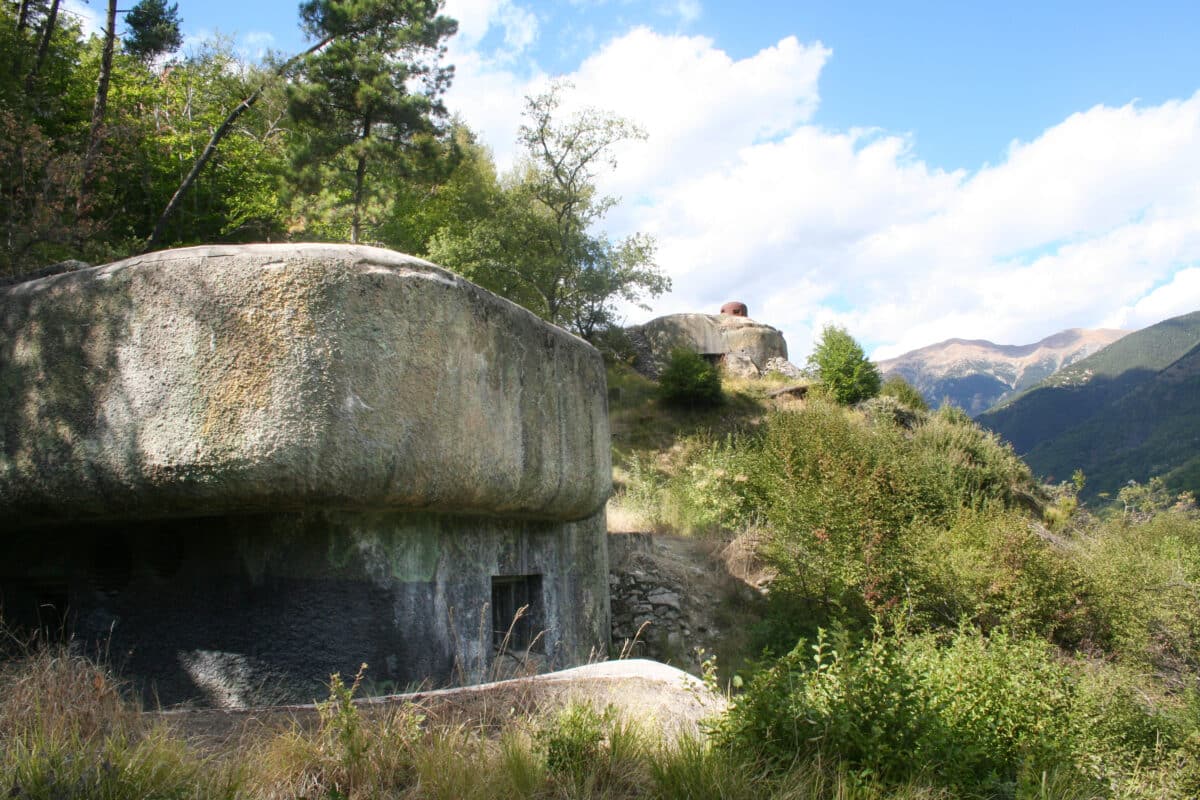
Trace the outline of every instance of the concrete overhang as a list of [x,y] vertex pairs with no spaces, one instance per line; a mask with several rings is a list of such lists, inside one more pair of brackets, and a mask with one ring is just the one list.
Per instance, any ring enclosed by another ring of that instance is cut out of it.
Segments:
[[407,509],[553,520],[582,519],[600,510],[610,490],[610,447],[603,360],[592,346],[521,308],[425,261],[378,248],[319,244],[203,246],[165,251],[0,289],[0,514],[15,527],[89,519],[142,519],[312,508]]

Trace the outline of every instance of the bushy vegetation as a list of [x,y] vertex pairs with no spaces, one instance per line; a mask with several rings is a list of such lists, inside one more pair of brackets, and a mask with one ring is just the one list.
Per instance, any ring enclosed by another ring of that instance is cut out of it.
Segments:
[[861,347],[844,328],[830,325],[824,328],[808,360],[809,365],[815,370],[826,392],[838,403],[851,404],[873,397],[880,391],[881,377],[875,365],[867,359]]
[[1173,715],[1147,707],[1136,684],[1106,674],[1099,679],[1071,664],[1041,638],[1013,635],[1001,630],[984,637],[978,629],[962,628],[943,639],[933,634],[906,636],[875,629],[868,638],[827,637],[822,630],[813,644],[805,641],[758,675],[718,729],[718,741],[727,748],[765,752],[776,764],[787,764],[798,757],[837,759],[862,777],[892,785],[918,780],[947,788],[957,795],[996,797],[1043,797],[1048,782],[1060,788],[1049,796],[1103,797],[1107,796],[1184,797],[1195,791],[1192,777],[1177,779],[1172,770],[1196,768],[1191,711]]
[[661,399],[668,404],[691,408],[719,405],[723,400],[721,375],[718,368],[699,354],[686,348],[678,348],[672,351],[667,364],[659,377],[659,390]]
[[683,439],[655,461],[639,461],[627,484],[628,496],[647,508],[669,509],[674,531],[733,536],[752,530],[760,554],[776,575],[764,600],[749,660],[737,667],[751,677],[733,712],[719,724],[717,742],[733,753],[753,753],[778,774],[796,762],[836,764],[850,782],[904,791],[916,784],[970,797],[1191,797],[1197,792],[1200,691],[1200,520],[1190,496],[1175,496],[1162,481],[1125,486],[1115,505],[1096,515],[1078,501],[1085,477],[1043,488],[1009,447],[952,406],[933,413],[910,408],[891,395],[849,409],[818,395],[796,406],[764,414],[760,423],[721,435],[699,433]]
[[880,388],[879,395],[885,397],[892,397],[907,407],[916,411],[929,411],[929,406],[920,392],[899,375],[894,375],[883,381]]

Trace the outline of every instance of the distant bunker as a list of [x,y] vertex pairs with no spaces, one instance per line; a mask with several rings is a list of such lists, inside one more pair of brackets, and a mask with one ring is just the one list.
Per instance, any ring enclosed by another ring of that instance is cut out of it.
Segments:
[[121,672],[163,703],[256,704],[321,698],[331,672],[353,675],[363,661],[377,689],[475,682],[492,676],[509,651],[554,668],[580,664],[608,648],[609,613],[604,507],[611,475],[604,367],[599,353],[580,339],[432,264],[375,247],[316,245],[195,246],[0,288],[0,585],[6,622],[104,649]]
[[627,328],[626,332],[632,341],[636,355],[633,366],[640,372],[656,379],[667,363],[673,350],[680,348],[691,350],[737,374],[766,372],[773,360],[787,361],[787,344],[779,329],[748,318],[746,306],[738,301],[724,304],[719,315],[684,313],[658,317],[644,324]]

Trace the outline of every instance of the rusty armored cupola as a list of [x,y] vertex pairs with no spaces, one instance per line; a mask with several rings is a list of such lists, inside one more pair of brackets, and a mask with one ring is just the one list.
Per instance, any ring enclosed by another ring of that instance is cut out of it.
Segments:
[[738,301],[731,301],[722,305],[720,309],[720,314],[725,315],[743,317],[748,317],[748,309],[745,303]]
[[8,623],[61,632],[83,645],[103,643],[127,676],[163,703],[191,701],[236,705],[317,699],[332,672],[352,674],[367,661],[370,679],[388,684],[471,682],[493,673],[514,614],[527,610],[514,635],[547,669],[576,665],[608,647],[609,629],[605,503],[612,483],[603,358],[591,345],[431,263],[374,247],[304,244],[199,247],[167,251],[0,288],[0,603]]

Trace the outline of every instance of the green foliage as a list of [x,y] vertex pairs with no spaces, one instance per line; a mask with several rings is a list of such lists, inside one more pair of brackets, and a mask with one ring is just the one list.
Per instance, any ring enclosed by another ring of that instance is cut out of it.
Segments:
[[928,411],[929,407],[922,395],[900,375],[894,375],[884,380],[879,390],[880,396],[892,397],[909,408],[916,411]]
[[910,566],[905,580],[910,588],[908,613],[912,615],[910,623],[932,628],[952,626],[963,619],[987,632],[1000,626],[1016,632],[1037,635],[1069,645],[1098,642],[1106,636],[1106,625],[1088,590],[1086,578],[1078,564],[1066,558],[1038,533],[1026,514],[1013,510],[964,508],[949,525],[929,524],[914,527],[904,538],[904,559]]
[[367,738],[359,712],[353,703],[353,696],[361,684],[367,665],[363,663],[349,687],[342,680],[340,673],[334,673],[330,678],[328,699],[317,706],[322,736],[326,750],[334,755],[344,769],[353,770],[361,763],[371,744]]
[[[601,712],[586,702],[572,702],[556,712],[550,720],[536,729],[533,735],[534,750],[541,758],[552,783],[571,796],[582,797],[620,795],[625,792],[640,791],[645,754],[644,735],[638,727],[620,716],[614,706],[608,706]],[[523,772],[529,772],[528,765],[519,765],[519,759],[514,759]]]
[[912,442],[915,451],[921,454],[921,469],[927,481],[947,498],[946,503],[979,507],[991,501],[999,501],[1007,506],[1036,504],[1039,500],[1029,468],[999,437],[981,428],[956,406],[945,406],[915,431]]
[[[365,3],[348,0],[310,0],[300,8],[305,27],[314,38],[333,41],[303,63],[302,78],[289,87],[289,113],[304,131],[292,141],[293,184],[302,192],[299,205],[311,226],[315,219],[340,230],[352,242],[360,242],[365,230],[374,228],[391,201],[389,173],[409,174],[414,170],[409,161],[422,150],[422,137],[434,133],[433,118],[446,114],[440,98],[452,75],[450,68],[436,65],[446,39],[456,31],[456,22],[438,14],[439,4],[425,0],[393,0]],[[355,29],[354,35],[341,35],[347,26]]]
[[1057,662],[1044,643],[998,632],[987,638],[968,628],[956,633],[944,647],[933,636],[907,638],[885,635],[878,627],[868,639],[857,643],[842,635],[831,640],[822,632],[811,646],[802,641],[792,652],[758,675],[718,729],[718,739],[726,748],[757,750],[783,766],[799,756],[845,761],[859,776],[895,784],[921,776],[957,790],[1012,796],[1020,782],[1053,768],[1072,770],[1069,734],[1076,694],[1067,668]]
[[565,84],[557,83],[547,93],[526,98],[525,121],[518,136],[526,158],[489,198],[489,214],[463,220],[451,220],[429,241],[430,258],[456,270],[472,280],[589,339],[616,323],[617,302],[640,303],[643,297],[657,297],[671,285],[655,263],[655,242],[651,236],[638,233],[616,242],[593,232],[616,201],[597,194],[595,183],[601,170],[616,167],[612,151],[621,141],[644,138],[644,133],[625,119],[593,108],[564,120],[560,111]]
[[1111,629],[1112,646],[1128,663],[1146,665],[1165,675],[1178,676],[1200,672],[1200,608],[1196,601],[1200,578],[1200,518],[1187,508],[1162,512],[1151,517],[1126,519],[1123,515],[1098,526],[1080,543],[1079,562],[1093,588],[1094,602]]
[[175,51],[181,46],[183,41],[179,26],[178,5],[174,3],[168,5],[165,0],[141,0],[127,12],[125,19],[129,32],[122,42],[125,51],[136,58],[147,61],[163,54]]
[[669,404],[691,408],[718,405],[723,400],[721,375],[717,367],[695,352],[685,348],[678,348],[672,351],[669,361],[659,377],[659,393],[662,401]]
[[602,755],[606,737],[605,729],[611,721],[610,716],[598,713],[592,706],[585,704],[573,704],[568,706],[555,717],[550,725],[539,730],[535,735],[535,740],[543,750],[548,769],[553,773],[578,778],[588,773]]
[[744,490],[746,507],[772,532],[762,552],[781,573],[772,598],[784,607],[789,618],[807,618],[812,625],[844,613],[863,621],[868,613],[888,615],[906,606],[913,567],[905,537],[924,526],[942,527],[954,521],[963,509],[1014,507],[1029,490],[1029,476],[1012,452],[969,422],[954,421],[951,412],[935,414],[911,433],[896,426],[872,424],[833,405],[812,400],[802,410],[771,415],[757,438],[742,448],[743,461],[732,469],[748,476]]
[[815,368],[824,388],[836,402],[844,405],[853,404],[874,396],[880,391],[880,378],[877,368],[866,357],[860,345],[841,327],[829,325],[825,327],[808,360],[809,365]]

